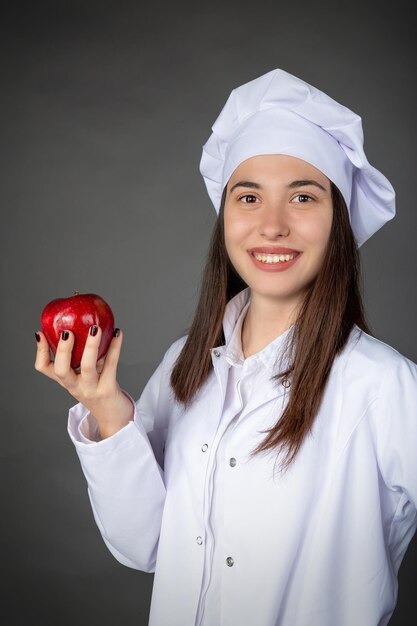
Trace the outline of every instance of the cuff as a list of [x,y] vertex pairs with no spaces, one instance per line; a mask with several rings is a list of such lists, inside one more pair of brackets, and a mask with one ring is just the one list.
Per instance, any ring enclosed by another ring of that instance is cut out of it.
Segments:
[[127,392],[122,391],[132,402],[134,409],[134,415],[131,421],[112,436],[105,439],[101,439],[98,425],[96,419],[81,402],[70,408],[68,416],[68,433],[75,446],[80,448],[93,447],[112,447],[116,442],[124,439],[126,432],[136,419],[136,408],[135,401]]
[[101,438],[99,428],[97,422],[92,414],[88,413],[80,422],[78,425],[78,432],[79,440],[86,444],[95,443],[101,441]]

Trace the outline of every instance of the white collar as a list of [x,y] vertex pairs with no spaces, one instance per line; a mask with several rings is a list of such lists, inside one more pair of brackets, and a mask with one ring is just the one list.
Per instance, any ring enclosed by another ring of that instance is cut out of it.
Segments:
[[265,367],[269,369],[276,370],[279,365],[279,360],[289,334],[293,327],[290,327],[261,350],[255,354],[245,359],[242,349],[241,337],[241,333],[243,322],[250,304],[250,288],[246,288],[231,299],[226,306],[223,323],[223,327],[225,338],[225,350],[224,355],[227,361],[230,365],[247,366],[252,363],[262,362]]

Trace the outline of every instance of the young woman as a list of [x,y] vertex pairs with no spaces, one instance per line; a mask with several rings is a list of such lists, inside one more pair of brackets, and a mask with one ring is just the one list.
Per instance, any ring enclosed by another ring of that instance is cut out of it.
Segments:
[[39,333],[36,369],[60,383],[80,402],[69,413],[69,431],[84,470],[96,523],[110,551],[124,565],[155,573],[150,622],[153,626],[353,626],[381,626],[387,624],[396,604],[398,568],[417,525],[417,366],[367,333],[358,286],[358,246],[394,215],[394,191],[385,177],[368,163],[364,153],[360,118],[315,88],[281,70],[275,70],[234,90],[222,111],[202,152],[201,171],[218,214],[195,318],[188,336],[172,344],[136,403],[119,387],[115,376],[123,335],[117,331],[104,361],[96,363],[101,331],[88,337],[79,374],[70,368],[73,334],[63,335],[53,363],[43,334]]

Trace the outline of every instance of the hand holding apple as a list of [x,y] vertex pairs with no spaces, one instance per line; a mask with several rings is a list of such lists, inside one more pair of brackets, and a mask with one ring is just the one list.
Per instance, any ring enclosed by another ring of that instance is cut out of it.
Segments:
[[69,330],[74,333],[74,343],[71,360],[71,367],[76,368],[80,366],[81,359],[88,334],[92,326],[97,326],[101,328],[102,334],[97,357],[99,359],[106,354],[114,332],[114,318],[112,310],[105,300],[96,294],[81,294],[76,292],[72,297],[55,299],[48,303],[44,308],[41,315],[41,326],[50,347],[55,355],[62,331]]
[[[71,297],[50,302],[42,312],[42,324],[43,332],[36,332],[37,346],[35,369],[58,383],[68,391],[77,401],[82,403],[96,419],[102,438],[109,437],[125,426],[134,418],[134,404],[119,386],[116,377],[123,336],[122,330],[113,329],[114,319],[110,308],[103,299],[94,294],[76,294]],[[50,347],[55,354],[55,361],[50,360]],[[100,363],[99,358],[105,354],[106,358]],[[82,364],[79,371],[75,370],[78,364]]]

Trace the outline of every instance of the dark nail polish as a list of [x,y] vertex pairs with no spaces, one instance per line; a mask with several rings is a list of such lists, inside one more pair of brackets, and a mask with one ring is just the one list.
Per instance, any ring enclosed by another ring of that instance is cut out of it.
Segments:
[[61,339],[65,341],[69,338],[69,332],[65,330],[63,331],[62,331],[61,335]]
[[96,335],[98,331],[98,327],[94,325],[92,327],[91,325],[90,331],[90,335],[92,336],[96,336]]
[[113,332],[113,337],[118,337],[120,333],[120,329],[119,328],[115,328]]
[[36,331],[35,333],[36,341],[39,342],[40,342],[40,336]]

